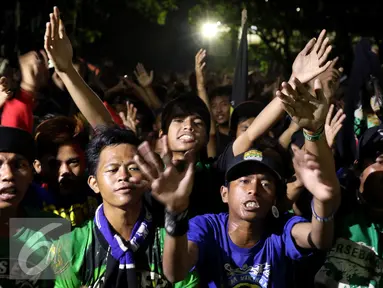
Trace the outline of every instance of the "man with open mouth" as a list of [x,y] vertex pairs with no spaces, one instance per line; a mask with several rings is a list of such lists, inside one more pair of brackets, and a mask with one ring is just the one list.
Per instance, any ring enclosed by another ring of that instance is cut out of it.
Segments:
[[[62,234],[68,230],[57,229],[51,233],[43,235],[36,232],[42,229],[48,223],[43,220],[39,221],[29,218],[49,218],[48,224],[55,224],[52,220],[53,215],[39,211],[28,206],[28,201],[25,201],[25,195],[29,193],[33,177],[32,168],[32,163],[34,159],[34,142],[32,136],[27,132],[23,130],[15,128],[0,126],[0,269],[0,287],[50,287],[54,284],[40,279],[42,269],[38,273],[28,274],[28,271],[21,269],[22,263],[28,267],[38,267],[38,264],[42,262],[47,253],[48,249],[47,245],[38,245],[47,239],[51,239],[52,233]],[[22,249],[27,249],[32,253],[27,255],[21,253]],[[66,221],[59,218],[59,224]],[[70,230],[70,226],[68,222],[67,228]]]

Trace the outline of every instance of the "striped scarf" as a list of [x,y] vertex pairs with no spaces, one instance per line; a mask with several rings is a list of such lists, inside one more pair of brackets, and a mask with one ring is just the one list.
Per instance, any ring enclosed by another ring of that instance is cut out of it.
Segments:
[[[137,282],[134,257],[134,252],[136,252],[145,241],[148,235],[152,225],[152,214],[144,207],[140,215],[132,230],[130,241],[126,241],[113,231],[104,214],[103,203],[97,208],[94,220],[97,227],[108,243],[110,247],[108,256],[104,287],[137,287]],[[118,270],[117,277],[113,276],[116,272],[117,265],[118,263]]]

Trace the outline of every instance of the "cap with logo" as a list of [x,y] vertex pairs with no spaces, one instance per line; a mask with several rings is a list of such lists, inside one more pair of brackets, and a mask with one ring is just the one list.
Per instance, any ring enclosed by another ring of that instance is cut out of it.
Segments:
[[365,159],[371,158],[375,159],[378,155],[383,154],[383,125],[381,125],[370,128],[363,133],[359,140],[359,143],[357,153],[357,158],[359,161]]
[[278,154],[271,149],[267,149],[262,152],[259,150],[253,149],[233,157],[229,163],[225,178],[226,182],[230,182],[235,180],[241,177],[249,175],[256,169],[261,167],[265,169],[277,179],[275,180],[281,181],[283,173],[283,164]]

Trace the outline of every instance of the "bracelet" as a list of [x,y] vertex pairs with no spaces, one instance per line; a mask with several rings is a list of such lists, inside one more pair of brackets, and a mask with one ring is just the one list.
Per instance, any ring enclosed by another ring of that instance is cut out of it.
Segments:
[[311,142],[313,142],[317,141],[321,138],[324,133],[324,126],[321,126],[317,131],[313,133],[308,131],[304,129],[303,130],[303,134],[305,139]]
[[183,211],[185,212],[177,213],[173,213],[166,210],[165,211],[165,229],[168,235],[172,236],[173,237],[182,236],[186,234],[188,230],[189,227],[188,210]]
[[312,199],[311,203],[311,207],[312,213],[315,219],[320,222],[322,223],[326,223],[332,221],[334,218],[334,213],[332,213],[329,217],[325,217],[323,218],[317,215],[317,214],[314,209],[314,202]]

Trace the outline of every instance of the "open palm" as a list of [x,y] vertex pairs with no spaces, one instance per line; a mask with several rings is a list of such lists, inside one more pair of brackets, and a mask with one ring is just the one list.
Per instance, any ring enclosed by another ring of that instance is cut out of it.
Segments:
[[328,109],[328,104],[322,90],[322,86],[320,81],[316,79],[315,86],[315,96],[311,95],[301,82],[296,78],[292,80],[296,88],[294,89],[286,82],[282,83],[282,87],[284,88],[284,93],[278,90],[276,94],[282,101],[285,110],[296,124],[300,127],[312,131],[317,131],[320,127],[324,125]]
[[329,43],[329,39],[325,38],[326,32],[325,30],[322,30],[317,40],[315,38],[310,40],[305,47],[297,56],[293,64],[292,68],[293,72],[293,76],[299,79],[301,83],[306,83],[317,76],[321,73],[325,71],[330,65],[332,61],[327,61],[328,56],[332,49],[332,47]]
[[191,194],[194,181],[194,155],[192,151],[186,154],[184,163],[185,165],[184,169],[177,168],[171,160],[171,153],[168,147],[167,141],[167,137],[163,136],[162,140],[163,146],[163,152],[162,159],[155,153],[152,150],[147,142],[143,143],[138,149],[139,154],[134,157],[134,159],[140,170],[145,176],[148,181],[151,188],[152,195],[168,209],[166,210],[181,212],[188,208],[190,194]]
[[296,145],[292,145],[292,150],[294,154],[293,161],[294,168],[296,175],[297,179],[299,179],[310,193],[317,199],[324,202],[332,198],[337,188],[325,177],[325,173],[323,173],[323,168],[315,155],[313,155],[300,149]]
[[50,22],[46,26],[44,46],[49,58],[52,62],[54,66],[56,71],[60,72],[64,72],[72,65],[73,49],[70,41],[65,31],[64,25],[60,17],[60,13],[58,8],[54,6],[54,11],[50,15]]

